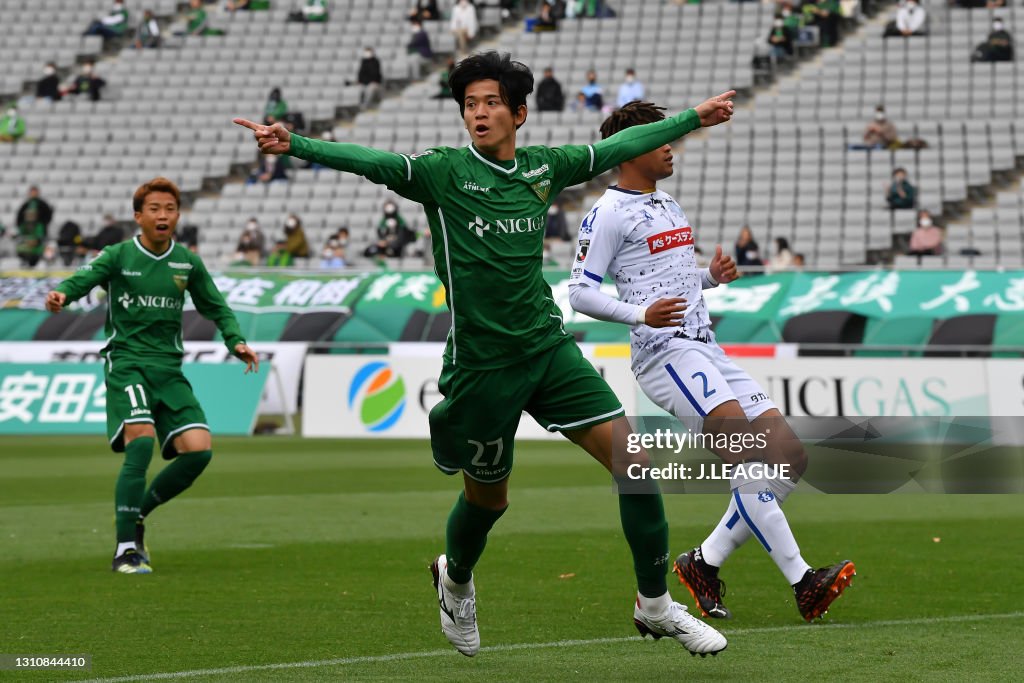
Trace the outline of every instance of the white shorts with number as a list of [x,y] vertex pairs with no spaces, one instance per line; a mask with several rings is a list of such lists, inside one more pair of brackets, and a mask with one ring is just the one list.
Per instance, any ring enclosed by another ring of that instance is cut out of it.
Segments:
[[705,343],[684,339],[673,339],[655,358],[644,365],[636,377],[640,387],[651,400],[664,410],[680,419],[687,428],[695,432],[702,430],[704,417],[720,404],[735,399],[750,421],[776,406],[759,384],[729,358],[718,344],[713,341]]

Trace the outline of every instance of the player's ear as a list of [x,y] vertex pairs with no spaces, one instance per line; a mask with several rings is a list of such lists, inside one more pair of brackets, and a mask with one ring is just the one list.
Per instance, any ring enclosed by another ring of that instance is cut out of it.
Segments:
[[526,121],[528,113],[527,106],[525,105],[520,105],[520,106],[514,115],[514,122],[517,129],[521,127]]

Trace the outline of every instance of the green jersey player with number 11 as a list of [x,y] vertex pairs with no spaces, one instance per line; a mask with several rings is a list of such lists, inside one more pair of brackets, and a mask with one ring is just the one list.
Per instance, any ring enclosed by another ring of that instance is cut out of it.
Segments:
[[[287,154],[365,177],[423,205],[431,231],[437,274],[444,285],[452,319],[438,390],[445,397],[430,413],[431,441],[435,465],[448,475],[462,472],[464,489],[448,517],[446,551],[431,564],[443,633],[462,654],[472,657],[480,648],[472,570],[482,554],[489,530],[505,512],[516,430],[523,410],[549,430],[561,432],[612,471],[614,454],[624,455],[630,429],[618,400],[563,328],[561,316],[541,271],[546,210],[563,188],[592,179],[617,165],[698,129],[729,120],[733,110],[731,91],[660,123],[636,127],[593,145],[516,148],[516,131],[527,119],[526,97],[533,90],[533,76],[527,67],[493,51],[466,58],[454,68],[448,81],[473,144],[459,149],[437,148],[409,156],[348,144],[313,140],[289,133],[282,125],[264,126],[240,118],[234,121],[252,130],[262,153]],[[672,601],[667,590],[668,535],[660,493],[655,486],[642,495],[619,495],[620,519],[632,553],[638,588],[634,620],[641,633],[674,638],[693,653],[714,654],[726,647],[725,638]]]
[[[112,569],[122,574],[148,573],[152,571],[144,546],[144,519],[152,510],[187,489],[203,471],[212,457],[210,432],[203,411],[181,369],[183,352],[181,325],[186,290],[199,313],[216,323],[230,352],[246,363],[246,372],[258,369],[258,357],[245,343],[236,320],[198,256],[172,239],[179,215],[180,192],[174,182],[159,177],[137,188],[133,198],[134,217],[142,232],[133,239],[105,248],[98,257],[47,294],[46,309],[55,314],[99,285],[107,290],[106,344],[102,352],[106,382],[107,433],[113,451],[126,453],[115,489],[115,518],[117,542]],[[173,461],[146,487],[146,474],[157,437],[163,457]]]

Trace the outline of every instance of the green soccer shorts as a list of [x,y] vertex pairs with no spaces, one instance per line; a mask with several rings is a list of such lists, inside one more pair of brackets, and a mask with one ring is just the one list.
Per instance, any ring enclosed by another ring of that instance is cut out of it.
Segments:
[[107,436],[114,452],[123,452],[125,448],[123,436],[124,424],[149,423],[154,425],[162,456],[167,460],[178,455],[173,445],[174,437],[187,430],[197,428],[209,431],[205,414],[194,394],[192,387],[179,368],[154,368],[115,364],[114,368],[106,373],[106,388]]
[[513,462],[514,438],[523,410],[549,431],[571,431],[611,420],[624,414],[622,405],[603,378],[583,356],[574,341],[567,341],[510,366],[491,370],[469,370],[445,364],[439,379],[439,391],[445,397],[429,412],[431,443],[435,465],[446,474],[454,474],[461,470],[474,480],[484,483],[497,483],[510,475]]

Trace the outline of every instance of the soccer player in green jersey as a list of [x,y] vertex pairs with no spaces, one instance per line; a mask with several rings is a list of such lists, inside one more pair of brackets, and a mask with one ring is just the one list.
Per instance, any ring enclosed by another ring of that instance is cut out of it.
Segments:
[[[462,654],[473,656],[480,648],[472,570],[484,550],[487,534],[506,509],[515,433],[524,409],[548,430],[561,432],[612,471],[614,455],[624,453],[630,428],[619,402],[564,329],[561,316],[541,272],[545,216],[555,197],[566,187],[587,181],[627,160],[653,150],[696,129],[730,120],[733,108],[731,91],[665,121],[632,128],[594,145],[516,148],[516,131],[527,119],[526,97],[533,89],[533,73],[507,55],[490,52],[467,57],[452,70],[449,83],[473,143],[463,148],[436,148],[410,156],[348,144],[308,139],[288,132],[280,123],[268,126],[237,118],[234,122],[252,130],[262,153],[286,154],[363,176],[423,205],[432,235],[437,275],[444,284],[452,319],[438,388],[444,397],[430,412],[431,442],[435,465],[448,475],[462,472],[464,488],[448,517],[446,550],[432,565],[443,633]],[[660,492],[655,488],[647,495],[619,495],[620,519],[633,556],[638,588],[634,619],[640,633],[672,637],[693,653],[713,654],[725,648],[726,638],[673,602],[667,590],[668,534]]]
[[[107,431],[112,450],[126,454],[115,488],[115,510],[117,545],[111,569],[121,573],[148,573],[152,571],[144,546],[144,519],[153,509],[186,490],[204,470],[212,456],[210,434],[205,415],[181,369],[183,351],[181,325],[186,290],[198,311],[217,325],[229,350],[246,364],[245,372],[258,371],[258,358],[244,340],[238,324],[199,257],[172,239],[179,216],[180,193],[175,183],[161,176],[137,188],[133,198],[134,217],[142,232],[131,240],[107,247],[95,259],[47,294],[46,309],[55,313],[100,285],[108,291],[107,342],[102,352],[106,382]],[[172,460],[146,488],[146,474],[157,438],[163,458]]]

